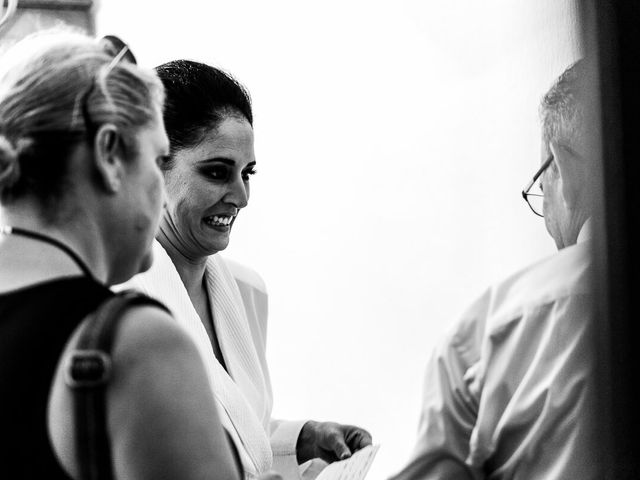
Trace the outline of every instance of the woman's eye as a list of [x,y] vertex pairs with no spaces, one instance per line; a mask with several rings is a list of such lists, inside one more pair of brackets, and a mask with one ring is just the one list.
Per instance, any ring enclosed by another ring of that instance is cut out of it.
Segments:
[[215,180],[226,180],[228,177],[228,168],[222,164],[217,166],[212,166],[206,170],[206,174],[211,178]]
[[243,179],[244,181],[248,181],[250,178],[250,176],[255,175],[257,172],[255,168],[252,168],[248,170],[243,172]]

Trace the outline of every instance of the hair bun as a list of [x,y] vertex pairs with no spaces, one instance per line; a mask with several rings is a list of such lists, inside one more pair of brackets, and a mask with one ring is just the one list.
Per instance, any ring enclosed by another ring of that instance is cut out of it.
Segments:
[[20,139],[15,144],[8,139],[5,135],[0,134],[0,191],[5,188],[10,187],[18,181],[20,174],[20,170],[19,159],[22,152],[31,145],[31,141],[27,139]]

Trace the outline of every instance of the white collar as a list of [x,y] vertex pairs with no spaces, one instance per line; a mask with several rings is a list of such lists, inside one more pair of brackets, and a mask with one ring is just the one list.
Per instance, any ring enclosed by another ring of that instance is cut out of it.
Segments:
[[580,243],[591,239],[592,235],[592,225],[591,218],[588,218],[582,226],[579,232],[576,243]]

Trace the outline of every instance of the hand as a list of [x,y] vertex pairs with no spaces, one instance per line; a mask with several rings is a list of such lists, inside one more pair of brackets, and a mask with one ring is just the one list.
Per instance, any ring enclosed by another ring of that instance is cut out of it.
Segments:
[[372,444],[372,437],[367,431],[356,426],[344,425],[332,422],[324,422],[308,421],[303,427],[298,438],[296,448],[298,464],[301,464],[313,458],[320,458],[329,463],[348,458],[356,451]]

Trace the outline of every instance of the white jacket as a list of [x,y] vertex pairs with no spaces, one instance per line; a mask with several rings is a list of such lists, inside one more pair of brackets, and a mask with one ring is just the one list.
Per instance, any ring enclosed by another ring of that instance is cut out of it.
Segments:
[[273,397],[265,355],[266,345],[268,304],[265,285],[257,273],[236,263],[225,260],[218,254],[208,257],[206,268],[206,280],[215,330],[229,374],[216,358],[208,335],[169,256],[157,241],[153,245],[154,262],[151,269],[117,288],[135,288],[164,303],[170,310],[176,319],[191,335],[203,358],[218,405],[222,423],[233,439],[238,449],[247,477],[252,478],[270,469],[276,470],[287,480],[300,479],[300,471],[296,459],[295,446],[304,421],[284,421],[271,419]]

